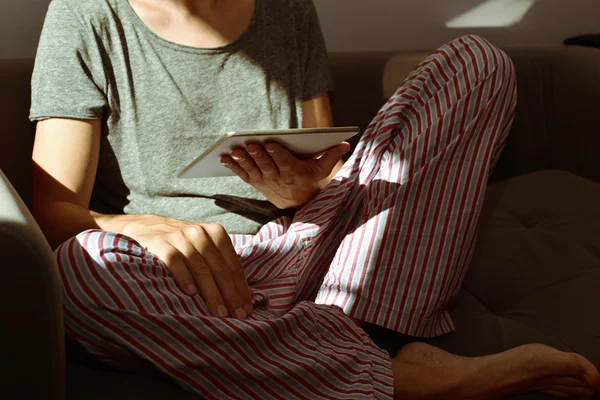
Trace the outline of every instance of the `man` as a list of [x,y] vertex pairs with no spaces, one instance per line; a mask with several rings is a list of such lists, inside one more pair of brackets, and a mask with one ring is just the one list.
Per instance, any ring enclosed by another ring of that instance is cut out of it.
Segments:
[[520,347],[497,355],[472,359],[458,357],[420,342],[406,346],[392,359],[371,341],[359,325],[368,322],[414,336],[429,337],[449,332],[454,328],[445,306],[461,285],[471,254],[487,178],[509,132],[516,101],[514,72],[507,56],[479,37],[465,37],[449,43],[424,62],[381,110],[344,166],[339,159],[350,147],[343,142],[315,160],[299,160],[280,145],[249,145],[221,159],[238,177],[179,181],[173,176],[208,143],[225,130],[332,126],[328,94],[331,87],[326,51],[313,4],[307,0],[53,0],[47,17],[34,73],[31,118],[38,122],[33,158],[35,166],[34,214],[56,250],[63,282],[67,333],[100,360],[121,369],[157,369],[185,388],[208,398],[308,398],[489,399],[538,389],[556,396],[593,394],[600,383],[599,371],[585,358],[538,345]]

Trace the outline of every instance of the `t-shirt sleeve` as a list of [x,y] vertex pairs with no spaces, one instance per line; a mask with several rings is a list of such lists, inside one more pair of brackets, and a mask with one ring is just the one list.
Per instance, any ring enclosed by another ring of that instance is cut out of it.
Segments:
[[302,92],[303,100],[308,100],[319,96],[327,92],[332,90],[333,82],[329,63],[327,50],[316,9],[312,0],[305,1],[305,12],[306,18],[303,25],[305,32],[305,40],[301,45],[304,49],[305,56],[303,60],[304,67],[303,74],[303,87]]
[[106,104],[104,92],[105,81],[101,58],[91,22],[85,21],[83,17],[72,10],[63,0],[53,0],[49,7],[39,43],[31,85],[32,93],[31,99],[30,120],[35,121],[55,117],[62,117],[84,119],[102,118]]

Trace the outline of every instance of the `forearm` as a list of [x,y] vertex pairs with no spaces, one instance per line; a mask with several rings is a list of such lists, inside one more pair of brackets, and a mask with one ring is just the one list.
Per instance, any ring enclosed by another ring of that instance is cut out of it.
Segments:
[[150,215],[110,215],[97,213],[79,205],[68,202],[45,203],[43,207],[32,207],[32,212],[50,244],[53,249],[57,247],[65,241],[81,232],[91,229],[100,229],[113,232],[122,233],[124,228],[128,223],[148,219],[156,219],[161,217]]

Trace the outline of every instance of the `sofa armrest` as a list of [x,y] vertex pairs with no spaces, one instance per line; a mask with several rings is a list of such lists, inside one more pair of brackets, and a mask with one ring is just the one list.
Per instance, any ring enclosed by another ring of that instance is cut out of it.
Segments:
[[556,169],[568,171],[589,179],[600,182],[600,164],[598,160],[598,149],[600,149],[600,50],[588,48],[558,47],[554,48],[523,48],[507,50],[515,65],[518,82],[518,107],[511,134],[491,180],[498,180],[546,169]]
[[54,257],[50,247],[33,218],[4,174],[0,170],[0,250],[2,266],[2,283],[0,289],[0,319],[2,323],[0,346],[3,360],[10,360],[0,379],[3,393],[14,393],[17,398],[65,399],[65,357],[62,306],[58,271]]

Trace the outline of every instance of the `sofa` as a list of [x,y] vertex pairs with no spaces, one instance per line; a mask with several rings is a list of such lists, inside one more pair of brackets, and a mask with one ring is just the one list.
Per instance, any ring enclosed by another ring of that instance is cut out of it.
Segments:
[[[583,354],[600,368],[600,134],[600,49],[556,47],[508,49],[517,69],[519,102],[515,123],[499,162],[490,179],[476,249],[468,275],[459,294],[449,306],[457,328],[455,332],[427,341],[451,352],[467,356],[491,354],[525,343],[542,343]],[[31,158],[34,126],[28,122],[29,88],[33,60],[0,60],[0,248],[3,276],[0,290],[1,352],[6,367],[0,377],[0,394],[3,398],[38,399],[196,399],[160,376],[150,377],[114,371],[94,361],[74,343],[64,339],[59,279],[51,250],[27,209],[30,200]],[[425,53],[332,53],[330,58],[335,81],[333,105],[336,124],[366,126],[385,100],[423,58]],[[405,343],[418,340],[368,325],[367,330],[374,340],[393,354]],[[547,399],[544,395],[534,393],[514,397],[518,399]]]

